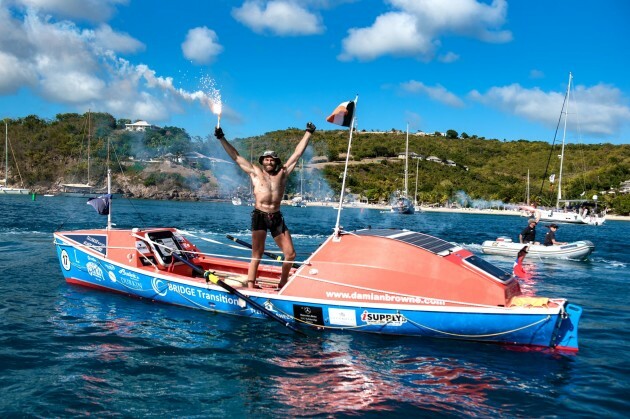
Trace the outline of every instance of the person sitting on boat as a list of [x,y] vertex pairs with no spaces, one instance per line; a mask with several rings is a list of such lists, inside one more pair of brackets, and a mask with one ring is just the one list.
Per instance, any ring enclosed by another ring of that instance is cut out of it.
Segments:
[[262,168],[254,165],[240,155],[234,147],[226,139],[223,131],[219,126],[215,130],[215,135],[228,154],[250,178],[253,186],[253,193],[255,200],[254,209],[251,214],[252,244],[252,258],[249,266],[247,282],[248,288],[254,288],[257,271],[261,259],[264,253],[267,230],[269,230],[274,240],[283,253],[284,259],[280,281],[277,287],[281,288],[286,284],[295,255],[295,251],[290,233],[285,223],[280,209],[281,201],[284,195],[288,177],[307,148],[311,136],[317,128],[310,121],[306,126],[305,134],[296,147],[294,152],[283,166],[275,151],[267,150],[259,158],[259,162]]
[[528,220],[528,226],[523,229],[519,236],[519,242],[524,244],[531,243],[535,244],[539,244],[535,238],[536,234],[536,230],[537,220],[533,218]]
[[567,244],[567,242],[562,242],[556,241],[555,236],[555,234],[558,228],[559,228],[557,224],[551,224],[548,226],[549,230],[546,234],[544,242],[544,246],[563,245]]

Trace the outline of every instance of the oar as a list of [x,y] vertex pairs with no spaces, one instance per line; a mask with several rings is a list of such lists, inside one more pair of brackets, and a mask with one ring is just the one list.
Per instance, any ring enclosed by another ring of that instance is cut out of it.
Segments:
[[220,279],[214,272],[204,270],[173,252],[172,256],[179,261],[184,263],[192,268],[196,272],[203,276],[206,280],[218,285],[237,297],[242,299],[248,303],[251,306],[260,311],[272,319],[282,324],[289,329],[302,335],[306,335],[306,334],[287,321],[283,319],[260,304],[240,292]]
[[[252,249],[252,245],[244,241],[227,234],[226,237],[231,240],[237,243],[250,249]],[[264,251],[263,254],[273,259],[278,261],[282,261],[282,257],[269,252]],[[297,268],[301,265],[294,263],[292,265],[293,268]]]

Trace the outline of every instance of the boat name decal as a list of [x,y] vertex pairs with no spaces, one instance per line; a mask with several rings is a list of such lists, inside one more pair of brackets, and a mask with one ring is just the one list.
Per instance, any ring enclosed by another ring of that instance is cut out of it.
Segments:
[[214,293],[204,289],[196,288],[174,283],[168,283],[167,288],[158,292],[159,287],[163,286],[157,281],[153,284],[153,289],[161,295],[165,296],[167,291],[172,291],[184,297],[188,296],[191,297],[199,298],[217,303],[221,303],[239,306],[239,298],[235,298],[222,292],[220,293]]
[[104,279],[103,272],[101,268],[96,264],[93,262],[88,262],[86,265],[87,270],[89,275],[99,280],[99,281],[103,281]]
[[393,326],[399,326],[408,321],[404,315],[397,313],[375,313],[366,311],[361,314],[361,320],[368,324],[385,325],[385,324]]
[[446,305],[445,301],[440,299],[421,297],[398,295],[370,293],[348,292],[340,292],[326,291],[326,298],[341,299],[346,299],[370,301],[392,302],[397,303],[424,304],[422,305],[439,305],[443,306]]

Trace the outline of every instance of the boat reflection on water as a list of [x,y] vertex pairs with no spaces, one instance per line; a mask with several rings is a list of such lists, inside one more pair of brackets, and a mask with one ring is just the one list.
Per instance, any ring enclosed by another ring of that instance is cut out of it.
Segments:
[[[50,319],[65,348],[64,359],[74,362],[71,368],[58,370],[59,380],[72,384],[73,394],[79,402],[73,414],[88,414],[91,408],[111,396],[112,388],[124,381],[127,391],[145,392],[147,375],[161,371],[165,376],[162,382],[151,384],[152,391],[166,391],[177,383],[193,381],[187,395],[194,400],[205,400],[209,393],[222,402],[215,406],[204,405],[204,410],[235,408],[232,398],[238,392],[254,410],[273,406],[276,413],[283,416],[405,415],[424,411],[430,414],[465,416],[487,416],[505,413],[505,402],[511,415],[527,415],[553,391],[559,394],[558,385],[571,385],[571,360],[551,350],[541,351],[534,348],[493,344],[341,333],[313,334],[306,338],[286,333],[280,340],[277,328],[269,322],[253,322],[227,316],[209,316],[202,312],[147,303],[139,310],[137,302],[128,302],[125,297],[92,292],[71,286],[58,301],[56,313]],[[509,399],[527,390],[531,400],[516,408]],[[77,375],[77,361],[82,374]]]
[[[285,373],[276,375],[270,384],[269,397],[289,407],[287,413],[291,416],[339,415],[368,413],[379,415],[421,410],[438,414],[469,415],[471,411],[483,416],[502,413],[501,403],[492,400],[497,393],[508,391],[516,380],[524,387],[540,388],[560,368],[561,360],[548,358],[544,353],[520,354],[528,358],[519,371],[520,360],[514,365],[514,354],[503,345],[489,345],[473,346],[479,355],[476,363],[470,363],[471,344],[426,340],[424,346],[404,337],[402,341],[376,342],[370,335],[360,338],[339,334],[329,334],[326,340],[292,346],[292,352],[280,354],[268,361],[282,367]],[[497,358],[500,366],[494,365],[491,358]],[[419,351],[428,355],[417,355]]]

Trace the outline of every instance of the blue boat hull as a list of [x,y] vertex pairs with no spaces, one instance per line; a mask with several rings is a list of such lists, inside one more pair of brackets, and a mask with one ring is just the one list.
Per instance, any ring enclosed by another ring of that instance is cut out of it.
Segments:
[[[287,321],[321,328],[346,330],[393,335],[418,336],[566,348],[577,351],[577,327],[581,311],[577,306],[553,308],[459,307],[446,306],[349,303],[344,301],[304,299],[283,296],[258,290],[240,289],[243,293]],[[245,301],[215,285],[173,276],[166,273],[135,269],[109,260],[55,237],[55,244],[62,272],[67,282],[130,295],[169,304],[254,318],[267,319],[263,313],[247,305]]]

